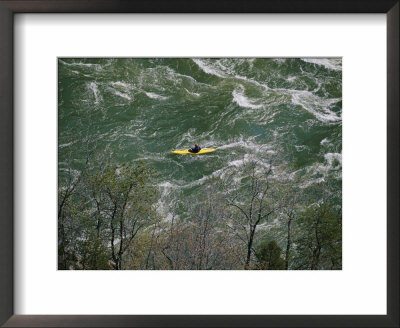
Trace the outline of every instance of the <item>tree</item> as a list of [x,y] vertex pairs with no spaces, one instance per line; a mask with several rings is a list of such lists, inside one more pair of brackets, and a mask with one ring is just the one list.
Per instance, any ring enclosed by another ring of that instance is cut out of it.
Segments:
[[239,236],[246,245],[246,255],[244,269],[250,269],[250,262],[253,251],[253,246],[256,230],[258,225],[266,221],[280,206],[279,200],[275,198],[271,177],[272,173],[272,164],[266,165],[256,160],[252,160],[246,166],[244,172],[244,176],[240,178],[236,178],[237,172],[228,182],[228,190],[226,194],[226,201],[228,205],[236,209],[239,215],[239,219],[236,223],[245,234],[243,237]]
[[155,210],[153,206],[156,200],[157,191],[155,187],[150,184],[154,172],[139,162],[136,166],[132,164],[118,165],[110,164],[104,167],[87,169],[77,174],[75,178],[67,180],[67,184],[60,183],[59,194],[59,269],[66,269],[74,268],[79,269],[107,269],[111,268],[119,270],[123,268],[125,254],[138,232],[152,224],[156,217]]
[[152,206],[156,200],[156,189],[148,184],[152,171],[147,168],[140,162],[137,166],[126,164],[121,166],[115,165],[111,165],[102,172],[94,175],[91,179],[91,184],[97,188],[93,198],[96,205],[96,229],[98,230],[102,222],[106,225],[105,230],[107,236],[110,244],[111,256],[111,261],[113,268],[120,271],[123,267],[123,255],[130,246],[132,241],[141,229],[151,224],[155,216],[155,212]]
[[58,193],[58,266],[60,270],[65,270],[70,268],[76,261],[76,257],[73,250],[75,236],[74,231],[71,227],[73,225],[72,216],[77,212],[76,209],[74,197],[76,193],[76,189],[79,187],[84,171],[76,173],[76,172],[70,169],[67,172],[67,179],[59,184]]
[[283,212],[286,231],[286,235],[285,264],[285,269],[288,270],[292,255],[291,253],[292,249],[293,238],[292,233],[293,227],[293,223],[298,219],[299,205],[301,197],[301,193],[297,190],[296,191],[293,183],[287,189],[287,190],[283,195],[283,201],[282,212]]
[[201,195],[184,203],[180,208],[180,214],[177,218],[177,205],[173,206],[175,212],[169,222],[165,224],[165,228],[160,233],[163,246],[160,250],[165,259],[168,269],[181,270],[181,269],[190,270],[233,269],[239,269],[236,256],[237,249],[242,247],[233,237],[226,225],[228,219],[226,207],[223,200],[218,192],[216,185],[211,183],[202,189]]
[[263,270],[285,270],[285,261],[280,257],[281,253],[281,249],[276,242],[273,240],[269,242],[262,242],[257,249],[255,254],[257,259],[257,263],[256,268]]
[[76,241],[79,254],[80,254],[79,264],[79,268],[85,270],[107,270],[111,269],[109,261],[109,254],[107,249],[104,243],[97,235],[95,231],[92,231],[85,235],[85,239]]
[[340,188],[326,181],[319,184],[300,184],[296,179],[304,179],[303,174],[298,176],[281,174],[278,167],[272,172],[272,165],[260,160],[252,159],[229,176],[211,181],[206,186],[200,187],[195,196],[186,196],[181,203],[175,193],[170,202],[170,208],[165,218],[156,212],[158,192],[151,180],[155,173],[141,163],[120,165],[114,164],[90,166],[86,165],[81,171],[67,170],[60,180],[58,217],[59,239],[59,269],[117,269],[191,270],[252,269],[274,270],[293,269],[340,269],[342,264]]
[[300,215],[299,222],[299,237],[296,242],[298,251],[297,259],[296,260],[298,269],[308,269],[312,270],[325,269],[341,269],[342,243],[342,222],[341,211],[329,203],[322,203],[320,204],[315,204],[309,207]]

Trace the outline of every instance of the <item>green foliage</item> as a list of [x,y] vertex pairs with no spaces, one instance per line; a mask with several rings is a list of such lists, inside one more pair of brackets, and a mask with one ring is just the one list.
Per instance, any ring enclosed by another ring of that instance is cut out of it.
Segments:
[[298,224],[298,238],[295,243],[297,244],[297,252],[296,265],[298,269],[309,269],[313,270],[324,269],[341,269],[342,245],[342,221],[341,212],[332,205],[328,203],[324,203],[311,206],[301,213]]
[[107,270],[111,269],[109,262],[110,252],[104,244],[104,242],[93,232],[89,234],[88,239],[81,241],[77,241],[78,248],[78,252],[80,255],[80,259],[78,264],[80,269],[89,270]]
[[85,174],[79,174],[79,180],[69,179],[75,183],[64,184],[60,183],[59,194],[59,269],[108,269],[112,267],[116,269],[122,269],[126,251],[139,231],[152,224],[156,217],[155,209],[153,205],[157,199],[157,189],[150,184],[155,172],[143,165],[143,162],[136,165],[129,164],[119,165],[111,165],[95,170],[86,170]]
[[257,263],[256,268],[263,270],[285,270],[285,264],[284,260],[280,257],[281,253],[281,249],[276,242],[273,240],[269,242],[262,242],[258,247],[255,253],[257,259]]
[[[71,269],[87,270],[130,269],[178,270],[245,269],[274,270],[296,269],[305,270],[342,269],[342,228],[340,188],[326,181],[320,184],[313,184],[303,189],[294,189],[292,179],[286,184],[273,178],[271,170],[260,170],[254,165],[249,165],[249,170],[243,173],[240,180],[232,179],[227,191],[216,183],[209,183],[200,195],[185,203],[171,202],[169,212],[173,216],[161,220],[156,211],[155,205],[158,199],[158,191],[152,182],[155,172],[141,163],[118,165],[112,164],[89,168],[65,177],[59,184],[58,231],[59,235],[58,266],[60,270]],[[299,180],[306,179],[298,175]]]

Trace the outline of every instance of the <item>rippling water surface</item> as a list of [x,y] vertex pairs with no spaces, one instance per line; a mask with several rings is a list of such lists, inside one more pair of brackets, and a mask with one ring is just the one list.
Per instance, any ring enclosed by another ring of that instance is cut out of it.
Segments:
[[[253,156],[258,156],[275,158],[283,171],[288,173],[302,170],[310,175],[309,183],[320,181],[333,172],[337,180],[341,181],[342,123],[342,66],[340,58],[269,59],[265,58],[193,59],[166,59],[108,58],[104,59],[60,58],[58,64],[59,169],[60,179],[68,166],[79,169],[85,161],[88,152],[110,156],[115,161],[121,163],[142,160],[159,171],[157,182],[162,194],[173,194],[174,189],[194,194],[197,187],[206,184],[210,178],[220,176],[239,167]],[[204,156],[178,156],[170,154],[171,150],[191,147],[195,142],[204,147],[215,147],[218,151]]]

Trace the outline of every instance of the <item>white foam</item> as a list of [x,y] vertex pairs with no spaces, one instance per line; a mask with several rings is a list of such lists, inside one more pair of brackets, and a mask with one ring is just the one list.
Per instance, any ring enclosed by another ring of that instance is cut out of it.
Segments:
[[114,88],[116,88],[124,92],[120,92],[116,93],[118,95],[124,98],[131,100],[133,98],[127,94],[133,90],[137,93],[138,92],[144,93],[146,96],[152,99],[157,99],[164,100],[169,98],[152,92],[148,92],[139,88],[136,87],[132,84],[120,81],[115,81],[117,82],[111,82],[110,85]]
[[342,71],[342,62],[341,58],[301,58],[304,62],[311,63],[318,65],[320,65],[332,70]]
[[73,141],[68,143],[62,144],[61,144],[57,147],[62,148],[67,147],[75,143],[77,141]]
[[159,183],[158,186],[164,188],[170,188],[177,187],[170,182],[168,181],[164,181],[166,182]]
[[89,87],[93,92],[95,99],[95,104],[98,104],[101,98],[98,88],[97,84],[94,82],[90,82],[88,85]]
[[199,59],[192,59],[205,73],[216,76],[222,78],[226,78],[227,76],[227,75],[214,67],[212,67],[209,65],[208,65],[203,61]]
[[[334,174],[338,178],[340,178],[342,170],[341,171],[342,161],[342,153],[326,153],[324,155],[325,163],[315,163],[310,166],[306,167],[306,172],[312,176],[308,181],[300,185],[300,188],[305,188],[313,184],[324,182],[326,177],[330,174]],[[335,160],[339,162],[339,166],[333,165]],[[322,177],[320,176],[315,177],[315,175],[322,175]]]
[[[232,169],[237,169],[251,162],[256,162],[260,167],[267,168],[271,168],[270,164],[265,162],[254,156],[250,154],[244,154],[244,156],[240,159],[233,160],[229,162],[223,167],[217,170],[194,181],[188,183],[187,181],[179,181],[177,185],[172,184],[168,182],[164,182],[158,185],[164,188],[163,195],[167,195],[167,192],[173,188],[177,188],[179,185],[179,189],[186,189],[201,185],[207,181],[211,179],[216,178],[224,179],[227,173],[232,172]],[[239,174],[235,177],[232,179],[240,184],[240,176]]]
[[336,122],[341,120],[341,116],[334,112],[329,109],[330,106],[340,101],[342,98],[323,99],[315,95],[309,91],[295,90],[286,90],[292,97],[292,103],[295,105],[300,105],[304,109],[314,115],[319,121],[327,123]]
[[184,89],[188,94],[198,97],[200,97],[200,94],[195,92],[191,92],[185,88]]
[[246,155],[248,154],[246,154],[243,159],[231,161],[226,164],[229,166],[240,167],[249,162],[250,161],[249,156]]
[[263,84],[255,80],[239,75],[235,74],[234,67],[224,66],[219,59],[215,64],[207,63],[203,60],[197,59],[192,59],[205,73],[216,76],[222,78],[233,78],[247,82],[258,86],[266,90],[270,89],[267,84]]
[[59,58],[59,62],[65,65],[70,66],[76,66],[91,67],[95,67],[97,69],[101,69],[101,65],[99,64],[84,63],[80,62],[74,62],[68,63],[60,59]]
[[329,139],[328,138],[324,138],[320,143],[321,145],[325,145],[325,144],[329,143]]
[[129,137],[136,138],[137,136],[137,134],[125,133],[122,135]]
[[111,89],[113,94],[128,100],[132,100],[132,97],[125,93],[123,93],[117,90],[113,89]]
[[121,81],[117,81],[115,82],[111,82],[111,85],[115,87],[115,86],[117,87],[121,87],[125,89],[125,90],[129,90],[132,89],[132,85],[129,84]]
[[180,140],[177,145],[177,147],[187,147],[188,144],[192,144],[192,142],[194,139],[192,133],[195,134],[195,129],[192,128],[183,134]]
[[168,97],[163,96],[150,92],[143,92],[147,95],[146,96],[152,99],[159,99],[164,100],[168,98]]
[[210,87],[210,85],[199,82],[194,78],[191,76],[179,73],[173,70],[172,68],[168,67],[167,66],[167,71],[170,76],[169,76],[171,81],[175,81],[177,77],[185,79],[190,81],[194,83],[195,84],[197,84]]
[[334,160],[337,160],[341,165],[342,163],[342,154],[340,153],[326,153],[324,156],[324,157],[327,161],[330,167],[331,166],[332,166]]
[[239,105],[241,107],[253,109],[259,109],[263,108],[263,104],[256,104],[256,100],[251,99],[245,96],[244,93],[244,89],[241,85],[239,88],[234,89],[232,93],[233,99],[233,101]]
[[173,189],[177,187],[178,186],[174,185],[168,181],[164,181],[166,182],[159,183],[158,186],[160,190],[161,194],[161,199],[163,199],[167,196],[171,189]]
[[152,68],[147,68],[143,75],[138,78],[138,85],[144,90],[139,90],[142,92],[147,89],[148,90],[150,86],[153,92],[155,87],[157,91],[167,92],[172,90],[166,89],[161,85],[160,86],[159,81],[166,80],[171,81],[174,86],[178,88],[183,88],[189,84],[194,87],[199,87],[210,88],[215,89],[215,87],[205,83],[199,82],[191,76],[181,74],[175,71],[169,67],[160,65]]
[[268,90],[271,89],[267,86],[269,85],[263,84],[261,83],[252,79],[250,79],[246,77],[238,75],[233,76],[237,79],[253,84],[258,86],[264,89]]
[[314,184],[318,184],[324,182],[325,180],[324,176],[319,178],[313,179],[309,179],[308,181],[303,183],[299,185],[299,188],[304,189],[304,188],[308,188],[310,186]]
[[258,144],[252,141],[251,137],[245,141],[242,138],[237,141],[228,144],[224,144],[220,146],[217,144],[218,149],[220,150],[234,148],[243,148],[247,150],[251,150],[254,152],[260,152],[272,154],[276,152],[269,146],[265,144],[261,145]]
[[307,146],[303,145],[295,145],[296,150],[299,151],[303,151],[309,149]]

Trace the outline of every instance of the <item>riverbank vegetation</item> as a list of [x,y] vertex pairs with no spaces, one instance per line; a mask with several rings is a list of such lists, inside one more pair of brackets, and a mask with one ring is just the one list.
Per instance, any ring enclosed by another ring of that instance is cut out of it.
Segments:
[[93,165],[88,160],[81,171],[65,170],[60,174],[58,192],[58,266],[60,270],[241,270],[337,270],[342,268],[342,235],[341,186],[337,179],[324,178],[314,181],[305,173],[283,174],[271,163],[254,159],[235,169],[231,174],[212,179],[197,194],[196,198],[190,196],[170,198],[166,197],[161,211],[161,196],[155,182],[157,173],[140,162],[122,165],[113,164]]

